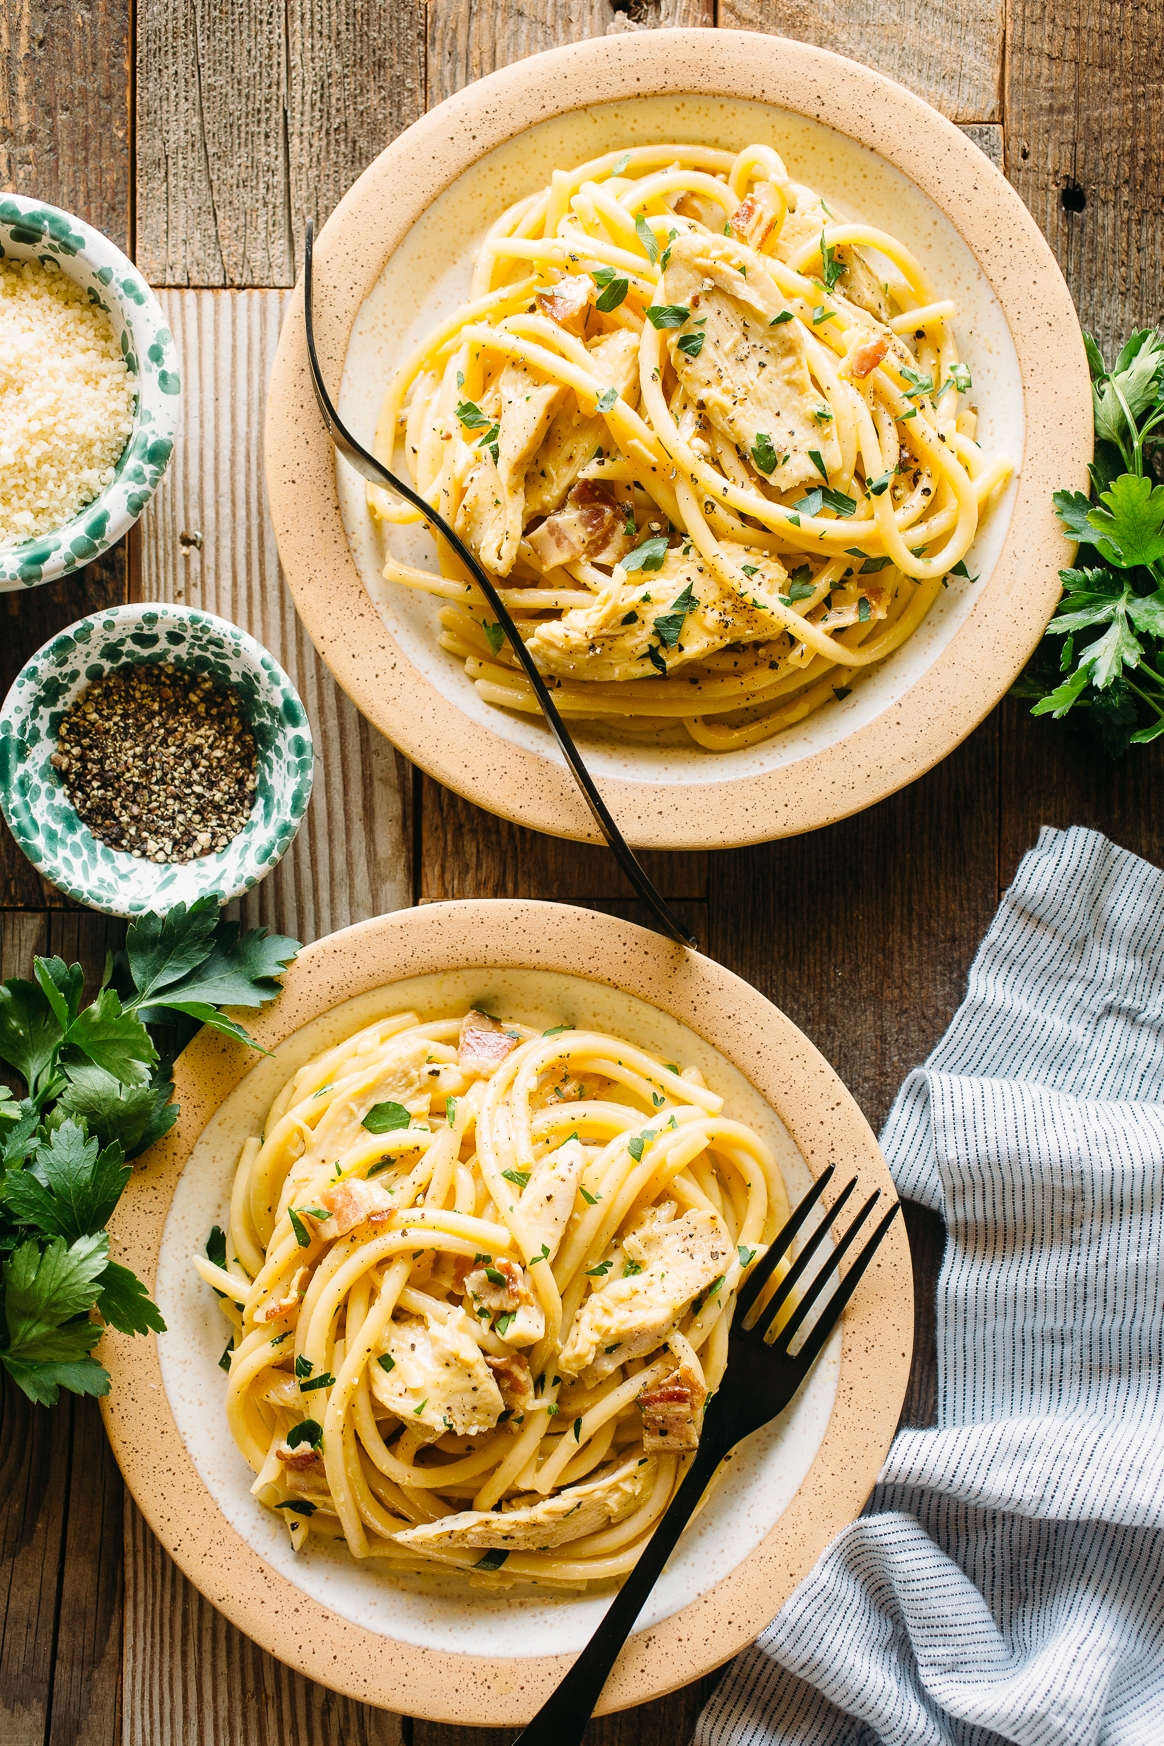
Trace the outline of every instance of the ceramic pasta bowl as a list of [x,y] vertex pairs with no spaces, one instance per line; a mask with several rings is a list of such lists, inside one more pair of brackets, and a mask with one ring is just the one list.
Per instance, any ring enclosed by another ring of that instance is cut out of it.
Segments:
[[[225,1329],[216,1298],[192,1266],[213,1225],[227,1226],[238,1154],[289,1075],[368,1024],[409,1010],[427,1021],[482,1007],[543,1031],[597,1029],[699,1069],[733,1114],[765,1139],[794,1202],[829,1164],[889,1197],[895,1192],[871,1131],[835,1073],[794,1025],[755,991],[707,958],[624,921],[581,909],[538,902],[470,901],[423,906],[363,923],[307,947],[288,973],[282,995],[247,1024],[270,1055],[260,1058],[204,1028],[176,1063],[177,1126],[139,1163],[112,1222],[113,1253],[150,1287],[169,1330],[145,1346],[106,1332],[98,1350],[113,1379],[102,1410],[123,1475],[153,1530],[190,1580],[247,1635],[307,1676],[358,1699],[413,1716],[495,1727],[525,1722],[556,1684],[601,1617],[611,1592],[466,1585],[462,1571],[408,1574],[373,1558],[358,1560],[323,1530],[297,1552],[283,1522],[252,1495],[253,1472],[227,1428],[222,1354]],[[642,1703],[700,1676],[736,1653],[765,1626],[832,1537],[861,1511],[894,1433],[910,1368],[913,1310],[908,1241],[898,1220],[803,1390],[786,1413],[739,1447],[670,1561],[602,1697],[604,1710]]]
[[[869,805],[917,777],[954,748],[1006,692],[1033,649],[1060,594],[1058,571],[1071,555],[1052,512],[1052,490],[1085,486],[1092,436],[1088,375],[1076,314],[1052,253],[1017,194],[969,138],[920,99],[875,71],[800,42],[724,29],[633,32],[556,49],[505,68],[452,97],[399,136],[349,191],[323,229],[315,248],[315,334],[324,374],[356,439],[371,447],[385,390],[403,357],[466,302],[473,259],[488,227],[510,204],[549,185],[552,172],[619,148],[684,141],[738,152],[757,142],[775,147],[793,177],[909,248],[957,310],[951,321],[971,378],[982,454],[1006,454],[1016,469],[982,521],[963,566],[941,587],[916,631],[862,679],[770,738],[735,750],[708,751],[677,728],[642,731],[575,718],[578,743],[622,831],[634,845],[675,850],[736,845],[814,829]],[[481,806],[540,831],[594,841],[591,819],[540,718],[489,700],[457,656],[438,644],[446,601],[381,577],[388,550],[399,564],[434,570],[433,539],[421,529],[393,528],[391,541],[369,513],[364,483],[333,451],[313,400],[306,361],[301,293],[287,315],[269,397],[266,442],[268,490],[281,559],[299,613],[335,677],[369,719],[430,774]]]
[[0,197],[0,260],[52,262],[108,315],[128,368],[136,378],[136,403],[132,430],[116,466],[114,479],[70,521],[54,530],[0,550],[0,591],[32,586],[72,572],[110,547],[134,524],[160,484],[171,457],[178,417],[180,384],[175,346],[160,304],[133,264],[108,238],[73,215],[45,203],[8,192]]
[[[17,677],[0,709],[0,808],[20,848],[45,878],[76,901],[112,915],[130,916],[214,893],[224,903],[248,891],[278,863],[296,835],[312,791],[313,751],[310,726],[294,685],[272,655],[239,627],[211,614],[175,605],[142,605],[114,607],[72,624],[37,651]],[[236,690],[256,744],[258,786],[249,820],[225,848],[181,864],[158,864],[111,848],[97,839],[78,815],[52,762],[60,719],[91,682],[128,663],[151,665],[169,662]]]

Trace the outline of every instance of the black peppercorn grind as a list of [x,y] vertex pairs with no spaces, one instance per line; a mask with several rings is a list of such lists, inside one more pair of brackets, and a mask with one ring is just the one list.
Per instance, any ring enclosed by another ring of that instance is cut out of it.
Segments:
[[254,738],[234,690],[170,664],[129,665],[94,680],[63,718],[51,763],[60,773],[75,810],[94,835],[111,848],[159,863],[183,863],[226,847],[248,820],[257,783]]

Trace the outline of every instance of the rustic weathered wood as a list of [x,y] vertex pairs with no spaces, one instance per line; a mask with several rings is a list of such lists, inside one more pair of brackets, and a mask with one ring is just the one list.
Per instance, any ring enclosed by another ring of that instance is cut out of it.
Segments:
[[424,7],[420,0],[260,0],[140,0],[137,9],[137,260],[155,284],[206,286],[288,286],[294,283],[306,219],[321,223],[356,176],[421,110],[424,79]]
[[398,1717],[351,1702],[303,1678],[260,1650],[224,1619],[180,1574],[133,1505],[126,1500],[125,1639],[122,1746],[401,1746],[404,1737]]
[[[716,1672],[660,1700],[592,1721],[583,1738],[583,1746],[687,1746],[699,1714],[722,1674]],[[412,1746],[510,1746],[519,1731],[512,1729],[482,1729],[430,1723],[413,1721]]]
[[960,125],[961,129],[1001,171],[1004,167],[1004,131],[1001,124],[989,123],[966,123]]
[[0,1379],[0,1494],[5,1502],[0,1518],[0,1715],[0,1736],[7,1746],[42,1746],[47,1730],[57,1646],[56,1605],[67,1504],[71,1410],[68,1400],[53,1409],[35,1408],[5,1374]]
[[1000,106],[1005,0],[901,0],[890,8],[872,0],[718,0],[717,21],[720,26],[769,32],[812,43],[865,63],[908,86],[956,122],[990,122],[1001,120]]
[[94,1400],[72,1402],[72,1443],[67,1499],[67,1524],[62,1546],[59,1610],[50,1723],[44,1746],[111,1746],[120,1734],[122,1639],[122,1532],[123,1484]]
[[1101,5],[1098,0],[1076,0],[1068,7],[1049,0],[1009,0],[1005,81],[1007,171],[1059,258],[1084,323],[1106,346],[1123,339],[1133,326],[1160,320],[1164,245],[1164,198],[1159,159],[1159,117],[1164,96],[1164,9],[1158,4]]
[[387,742],[365,722],[330,678],[299,621],[282,579],[262,486],[261,436],[264,398],[287,294],[277,291],[173,291],[162,293],[181,361],[184,385],[182,426],[170,475],[141,525],[143,598],[176,601],[217,613],[251,631],[287,669],[300,692],[312,726],[316,751],[314,792],[303,827],[284,861],[241,905],[244,918],[307,941],[358,920],[412,902],[412,879],[404,816],[407,768]]
[[556,0],[505,0],[486,6],[478,0],[429,0],[425,106],[430,107],[476,79],[520,59],[571,42],[581,41],[620,29],[711,25],[714,21],[714,0],[627,0],[613,7],[610,0],[573,0],[569,7]]
[[64,0],[10,0],[0,11],[0,181],[2,187],[59,205],[106,232],[121,248],[130,241],[130,0],[89,0],[82,10]]

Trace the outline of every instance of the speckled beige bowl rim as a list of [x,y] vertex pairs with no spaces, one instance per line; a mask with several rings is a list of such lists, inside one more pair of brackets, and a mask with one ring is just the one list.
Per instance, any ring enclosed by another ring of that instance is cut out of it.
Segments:
[[[688,1026],[727,1057],[781,1116],[815,1177],[832,1161],[857,1174],[861,1189],[895,1193],[885,1162],[857,1105],[823,1057],[786,1016],[738,977],[705,957],[628,922],[571,906],[529,901],[469,900],[417,907],[357,924],[306,947],[286,977],[283,994],[258,1017],[242,1015],[268,1049],[340,1002],[410,977],[461,967],[560,971],[630,992]],[[207,1599],[260,1646],[310,1678],[361,1701],[426,1719],[494,1726],[521,1724],[536,1710],[568,1668],[573,1656],[513,1660],[440,1652],[390,1639],[339,1617],[268,1565],[226,1520],[195,1468],[167,1402],[156,1343],[106,1332],[97,1350],[113,1381],[102,1411],[115,1454],[130,1491],[162,1545]],[[794,1499],[767,1537],[725,1580],[628,1644],[603,1694],[602,1712],[648,1701],[701,1676],[740,1651],[767,1624],[834,1535],[860,1513],[888,1451],[904,1397],[912,1351],[913,1293],[908,1241],[899,1218],[846,1311],[836,1397],[824,1439]],[[139,1164],[112,1222],[113,1254],[154,1288],[163,1229],[179,1175],[208,1122],[254,1060],[242,1046],[204,1028],[176,1063],[176,1097],[182,1108],[176,1126]]]
[[[1050,501],[1056,488],[1086,489],[1093,434],[1089,377],[1076,313],[1053,254],[1017,193],[966,135],[918,97],[876,71],[804,43],[750,32],[690,29],[624,33],[551,50],[494,73],[440,104],[401,135],[360,177],[329,219],[316,244],[316,332],[323,369],[337,388],[354,319],[392,252],[431,202],[470,164],[530,126],[567,111],[632,95],[685,94],[742,96],[812,117],[862,143],[906,175],[942,212],[966,242],[1003,309],[1018,358],[1025,411],[1026,452],[1003,549],[968,618],[918,680],[874,719],[822,750],[780,769],[699,783],[699,805],[680,804],[680,785],[602,776],[602,794],[627,838],[641,848],[690,849],[742,845],[819,828],[875,803],[926,772],[964,739],[1007,691],[1030,656],[1060,595],[1057,571],[1070,557]],[[577,840],[598,840],[586,806],[548,739],[544,756],[469,722],[457,705],[414,667],[376,611],[356,568],[341,521],[333,453],[315,404],[307,370],[300,286],[285,321],[272,377],[265,436],[268,493],[280,557],[299,614],[332,674],[366,717],[427,773],[471,801],[516,823]]]

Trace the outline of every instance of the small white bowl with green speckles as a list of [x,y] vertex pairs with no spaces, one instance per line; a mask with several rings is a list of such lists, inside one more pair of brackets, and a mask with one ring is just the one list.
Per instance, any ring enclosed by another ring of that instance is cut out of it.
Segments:
[[[314,747],[307,716],[292,682],[273,656],[240,627],[207,613],[171,604],[146,603],[115,607],[77,621],[40,648],[17,677],[0,708],[0,807],[19,847],[45,878],[74,900],[109,914],[128,917],[214,894],[223,904],[249,890],[277,865],[295,837],[311,795]],[[60,776],[51,763],[61,719],[91,682],[126,664],[155,665],[165,661],[234,688],[256,741],[258,783],[249,820],[224,849],[181,864],[157,863],[110,848],[94,836],[73,807]]]
[[159,302],[132,263],[108,238],[75,216],[41,201],[9,193],[0,195],[0,260],[52,262],[107,313],[127,364],[137,382],[133,427],[109,484],[62,527],[0,549],[0,591],[11,591],[56,579],[84,565],[114,544],[136,521],[158,487],[171,459],[180,401],[180,384],[175,345]]

